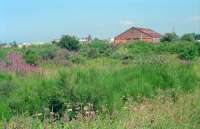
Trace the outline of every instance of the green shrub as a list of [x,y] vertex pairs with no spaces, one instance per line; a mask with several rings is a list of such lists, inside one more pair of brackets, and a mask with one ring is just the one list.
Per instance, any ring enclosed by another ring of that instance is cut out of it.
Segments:
[[14,87],[13,88],[14,83],[13,85],[10,81],[6,80],[5,81],[1,81],[0,84],[0,97],[8,97],[13,89]]
[[11,111],[12,113],[12,111],[8,105],[7,102],[0,100],[0,122],[2,120],[6,120],[11,118],[12,116],[13,118]]
[[53,50],[49,49],[48,50],[42,51],[41,54],[43,60],[49,60],[50,58],[50,60],[54,59],[56,55],[54,54],[56,53],[54,49]]
[[190,43],[188,43],[182,46],[180,46],[181,48],[179,55],[180,58],[183,59],[188,60],[192,60],[199,56],[198,49],[198,47],[193,43],[194,44]]
[[5,74],[0,74],[0,99],[2,99],[6,97],[10,97],[9,96],[14,88],[14,84],[12,84],[11,79],[12,81],[12,76]]
[[54,95],[55,96],[51,96],[48,100],[49,100],[48,105],[49,103],[49,108],[52,112],[57,113],[59,113],[61,116],[64,111],[64,102],[61,101],[59,97],[58,99],[58,97]]
[[67,50],[73,51],[77,51],[79,48],[80,47],[79,42],[75,37],[67,35],[64,35],[60,40],[58,43],[58,45],[62,48],[69,49]]
[[180,50],[180,44],[182,43],[178,42],[162,42],[156,47],[155,51],[159,53],[166,53],[167,52],[173,54],[178,53]]
[[68,55],[67,58],[67,59],[73,63],[78,64],[83,64],[85,62],[85,58],[82,56],[78,54],[70,54],[72,55]]
[[36,65],[37,63],[38,58],[38,54],[36,52],[29,49],[27,50],[26,50],[24,54],[24,58],[26,62],[26,63],[31,64],[32,64]]
[[180,55],[178,56],[183,59],[191,60],[199,56],[199,52],[200,48],[199,50],[200,47],[198,43],[185,41],[179,41],[177,42],[170,42],[172,43],[167,42],[163,42],[156,46],[155,48],[155,52],[158,53],[162,54],[167,52],[168,53]]
[[178,35],[177,37],[176,33],[172,32],[174,33],[167,33],[163,36],[161,38],[161,42],[173,42],[178,40]]
[[154,51],[155,45],[151,43],[149,43],[138,41],[140,42],[131,43],[127,45],[127,49],[132,53],[149,53]]
[[88,51],[87,56],[87,57],[92,58],[97,58],[99,53],[98,52],[95,48],[92,48]]
[[200,40],[200,34],[196,34],[195,36],[195,40]]
[[111,55],[112,51],[111,44],[108,44],[107,42],[99,40],[95,40],[93,41],[89,44],[87,45],[83,45],[81,49],[81,54],[84,56],[89,57],[87,58],[92,58],[103,57]]
[[181,38],[181,40],[186,41],[190,41],[191,42],[195,41],[195,33],[186,33],[188,34],[184,34]]

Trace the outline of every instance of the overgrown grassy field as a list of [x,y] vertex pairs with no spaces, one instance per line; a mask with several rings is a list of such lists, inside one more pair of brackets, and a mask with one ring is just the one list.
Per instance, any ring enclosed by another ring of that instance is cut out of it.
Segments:
[[[148,129],[150,128],[155,129],[196,129],[200,128],[200,87],[199,89],[200,69],[199,63],[200,44],[193,42],[181,42],[152,44],[140,42],[127,44],[119,46],[114,46],[101,42],[86,45],[82,45],[79,51],[73,52],[62,49],[55,45],[32,46],[25,48],[18,48],[0,49],[0,59],[10,65],[12,62],[7,63],[8,59],[6,55],[12,51],[22,56],[26,63],[32,63],[43,71],[41,72],[22,72],[18,67],[18,71],[7,70],[0,71],[0,126],[9,128],[30,129],[38,129],[42,128],[51,129],[59,129],[63,128],[70,129],[131,129],[135,128]],[[15,66],[20,67],[20,65]]]

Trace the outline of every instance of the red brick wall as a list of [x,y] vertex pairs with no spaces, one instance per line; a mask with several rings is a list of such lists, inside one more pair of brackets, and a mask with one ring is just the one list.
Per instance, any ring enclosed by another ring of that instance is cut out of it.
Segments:
[[147,38],[143,39],[143,41],[148,42],[153,42],[153,38]]
[[129,42],[127,41],[129,40],[125,40],[115,39],[114,43],[117,44],[121,44]]
[[115,38],[115,43],[118,44],[125,43],[129,41],[140,40],[142,36],[143,41],[149,42],[153,42],[153,40],[149,35],[142,33],[136,29],[131,29],[129,30],[128,31],[123,33]]

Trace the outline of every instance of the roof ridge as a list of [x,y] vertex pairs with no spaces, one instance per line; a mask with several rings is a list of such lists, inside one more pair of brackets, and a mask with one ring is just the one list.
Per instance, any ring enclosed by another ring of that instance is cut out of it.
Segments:
[[155,37],[159,37],[160,35],[161,34],[153,30],[148,28],[145,28],[137,27],[134,26],[130,28],[129,29],[115,37],[118,37],[131,30],[135,29],[141,32],[142,33],[143,33],[153,38]]

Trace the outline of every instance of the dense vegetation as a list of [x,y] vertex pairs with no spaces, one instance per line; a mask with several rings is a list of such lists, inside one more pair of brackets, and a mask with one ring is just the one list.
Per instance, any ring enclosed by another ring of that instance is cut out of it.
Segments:
[[[18,48],[16,47],[0,49],[0,60],[7,65],[0,65],[3,69],[0,73],[0,121],[11,128],[17,127],[18,128],[42,128],[46,127],[53,128],[116,128],[181,128],[200,128],[200,123],[199,119],[200,111],[199,95],[200,91],[199,86],[199,66],[200,44],[194,41],[186,41],[186,40],[170,42],[164,42],[157,44],[138,42],[115,46],[104,41],[99,40],[95,40],[88,44],[78,44],[75,38],[69,39],[76,43],[75,47],[68,47],[68,37],[63,37],[59,43]],[[15,52],[14,60],[18,60],[16,67],[31,65],[25,72],[19,68],[13,69],[8,68],[15,63],[6,55]],[[22,59],[18,59],[17,55],[21,55]],[[32,69],[32,67],[38,68],[39,70]]]

